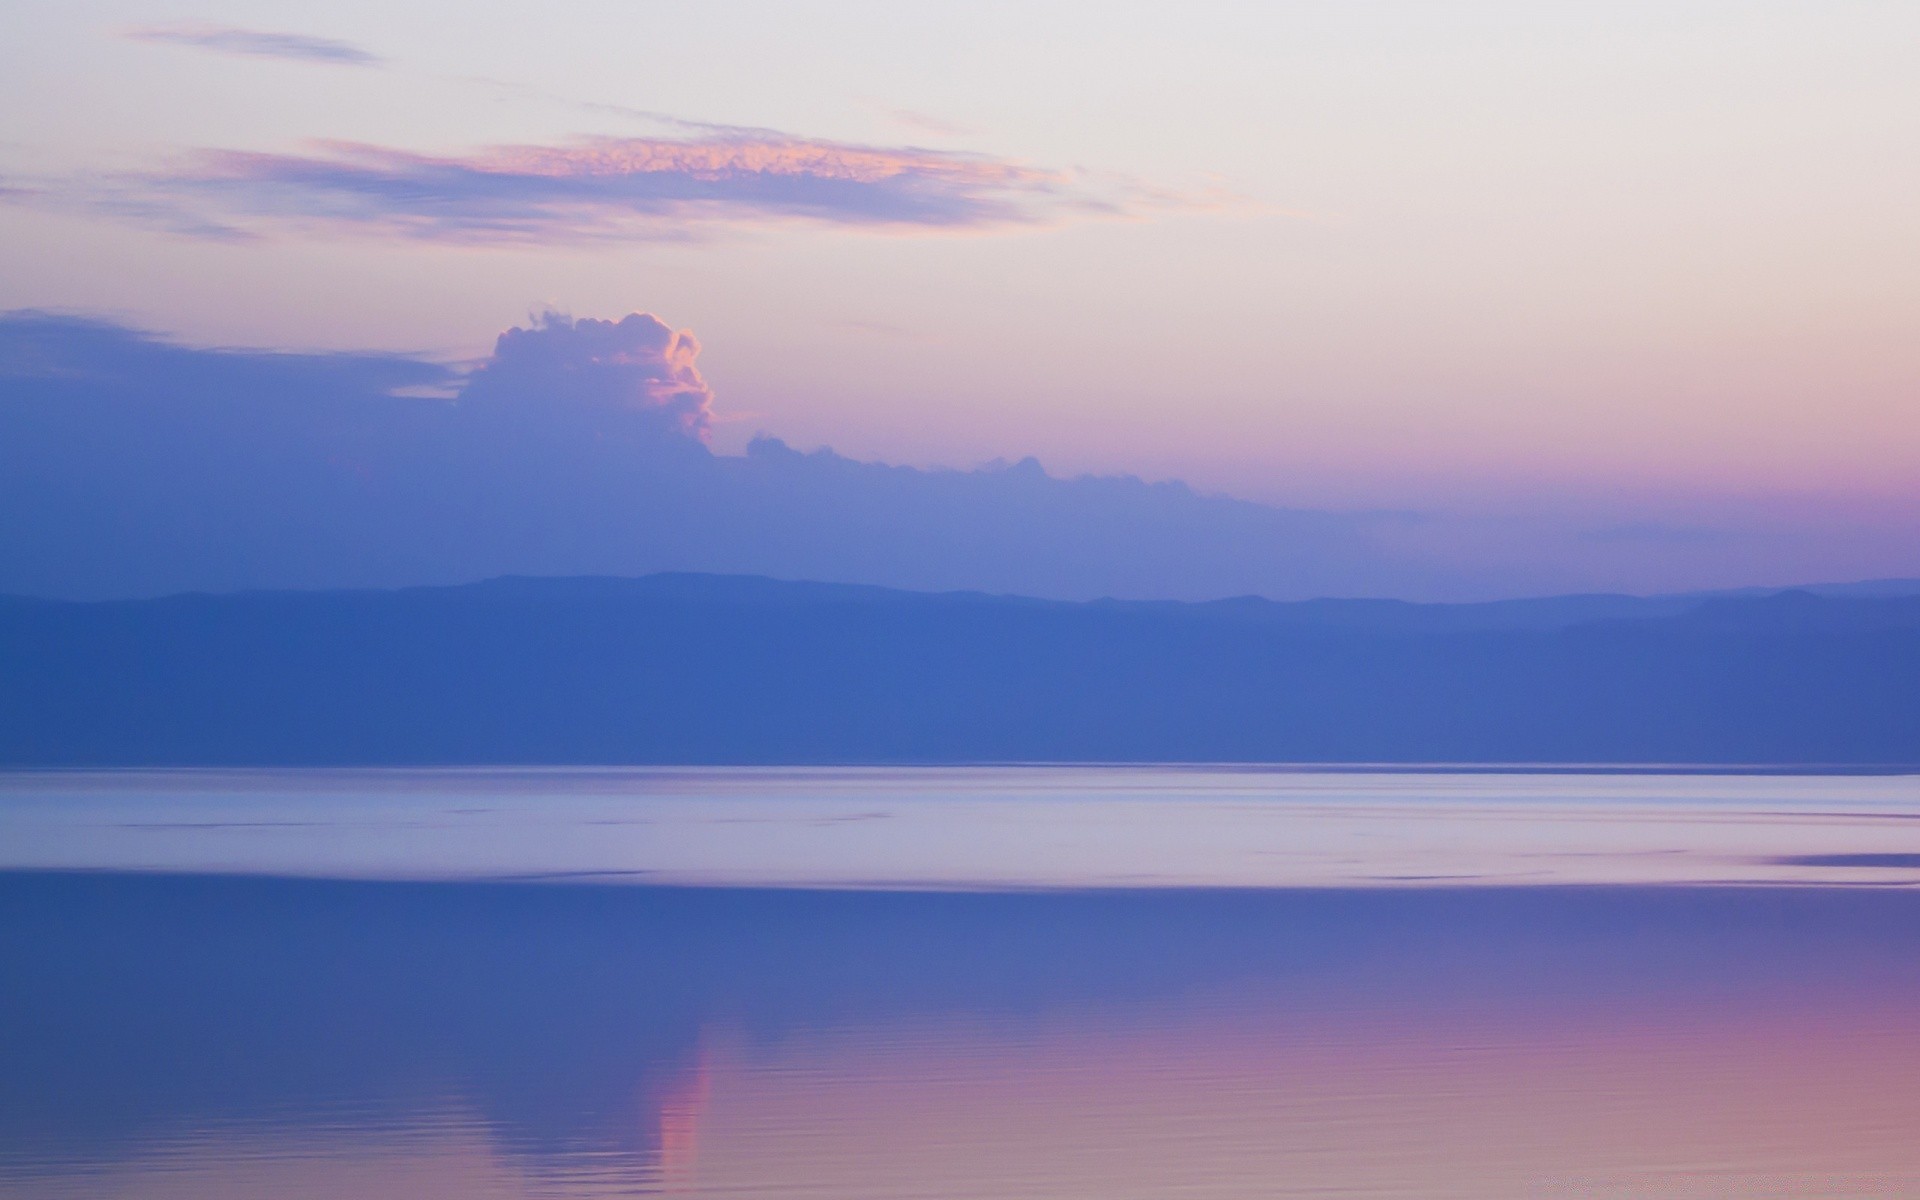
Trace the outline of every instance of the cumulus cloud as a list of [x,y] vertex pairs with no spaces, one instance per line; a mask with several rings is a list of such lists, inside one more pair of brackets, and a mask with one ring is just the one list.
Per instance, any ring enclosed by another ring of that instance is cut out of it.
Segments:
[[676,431],[705,441],[711,424],[713,394],[696,367],[700,345],[690,330],[677,331],[650,313],[631,313],[617,322],[547,314],[536,319],[530,328],[513,328],[498,336],[492,357],[471,377],[461,394],[462,405],[533,406],[549,417],[558,406],[638,418],[646,426]]
[[185,348],[106,323],[0,313],[0,514],[0,592],[93,597],[276,586],[325,587],[453,582],[496,575],[632,575],[664,570],[698,570],[1063,596],[1373,591],[1402,577],[1371,548],[1372,518],[1272,509],[1130,478],[1058,480],[1033,464],[976,471],[927,471],[862,462],[762,439],[744,456],[715,455],[702,440],[714,406],[693,336],[643,312],[612,321],[547,317],[501,335],[490,358],[463,377],[407,356],[308,355]]
[[1584,538],[1563,523],[1519,513],[1461,520],[1275,508],[1128,477],[1059,479],[1030,459],[971,471],[895,467],[761,439],[740,456],[713,454],[703,439],[715,401],[698,368],[699,343],[655,316],[639,312],[613,321],[547,317],[501,335],[490,358],[465,375],[419,356],[294,353],[187,348],[106,322],[37,314],[0,314],[0,593],[103,597],[237,588],[379,586],[457,582],[497,575],[625,575],[690,570],[1075,598],[1366,595],[1430,598],[1704,586],[1751,579],[1911,574],[1912,523],[1865,525],[1852,512],[1730,539]]
[[382,61],[376,54],[344,41],[293,33],[258,30],[201,23],[176,23],[134,28],[123,32],[126,39],[140,42],[183,46],[239,56],[284,59],[348,66],[374,66]]
[[600,137],[566,144],[499,146],[461,155],[432,155],[361,143],[324,142],[303,153],[201,151],[174,168],[142,174],[77,179],[41,190],[47,195],[184,231],[220,231],[224,237],[289,229],[349,232],[455,242],[562,242],[679,237],[703,227],[798,222],[846,227],[964,231],[1046,223],[1076,215],[1125,213],[1135,202],[1163,204],[1112,180],[1097,187],[1075,175],[986,156],[907,147],[865,146],[785,135],[770,131],[721,129],[685,137]]

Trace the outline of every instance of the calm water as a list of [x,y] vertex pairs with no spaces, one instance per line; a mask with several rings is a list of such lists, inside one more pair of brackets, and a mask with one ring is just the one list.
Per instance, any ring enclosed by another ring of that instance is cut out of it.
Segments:
[[566,1197],[652,1195],[838,1200],[920,1197],[1920,1197],[1920,781],[1910,777],[1378,774],[1008,768],[1004,771],[209,773],[0,775],[0,1195],[11,1197]]

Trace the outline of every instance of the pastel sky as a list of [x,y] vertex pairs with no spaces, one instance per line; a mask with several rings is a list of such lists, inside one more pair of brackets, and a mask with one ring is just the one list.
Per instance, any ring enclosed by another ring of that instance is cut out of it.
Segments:
[[[757,431],[860,459],[955,467],[1034,454],[1055,474],[1127,472],[1272,504],[1572,521],[1625,536],[1761,524],[1868,546],[1836,571],[1920,574],[1920,69],[1920,8],[1908,0],[1555,3],[1520,2],[867,4],[578,2],[541,7],[349,0],[325,4],[16,0],[0,57],[0,306],[95,314],[206,346],[409,351],[471,361],[533,310],[612,318],[643,309],[698,335],[717,451],[738,452]],[[1752,582],[1792,582],[1795,563],[1754,564]]]

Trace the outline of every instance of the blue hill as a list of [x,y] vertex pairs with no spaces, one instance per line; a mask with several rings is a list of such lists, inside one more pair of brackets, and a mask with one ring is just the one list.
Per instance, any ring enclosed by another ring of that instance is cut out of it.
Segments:
[[169,764],[713,763],[1052,761],[1527,762],[1876,765],[1920,762],[1920,596],[1799,592],[1709,597],[1576,596],[1464,606],[1372,601],[1067,602],[726,576],[666,575],[641,578],[501,579],[459,587],[337,592],[265,592],[92,603],[12,599],[0,604],[0,763],[21,766]]

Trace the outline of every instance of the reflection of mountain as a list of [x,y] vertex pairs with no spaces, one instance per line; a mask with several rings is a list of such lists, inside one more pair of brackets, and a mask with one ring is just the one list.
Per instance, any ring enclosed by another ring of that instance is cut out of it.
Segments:
[[1570,597],[1476,605],[1418,605],[1387,601],[1059,602],[711,576],[659,576],[640,579],[506,579],[463,587],[377,592],[239,594],[100,604],[0,601],[0,761],[18,764],[249,763],[769,763],[964,761],[1268,761],[1910,763],[1920,758],[1920,597],[1789,594],[1703,598]]
[[1906,1011],[1920,979],[1920,896],[1885,890],[1572,889],[984,894],[837,893],[512,885],[393,885],[90,875],[0,874],[0,1181],[25,1161],[129,1156],[157,1139],[235,1124],[300,1129],[389,1127],[454,1106],[477,1117],[494,1146],[535,1176],[572,1177],[616,1163],[630,1180],[698,1182],[709,1041],[764,1051],[831,1029],[853,1046],[889,1044],[889,1031],[943,1019],[1034,1045],[1092,1012],[1144,1028],[1237,1010],[1273,1038],[1354,1037],[1367,1028],[1431,1028],[1441,1041],[1518,1028],[1652,1029],[1680,1014],[1740,1020],[1758,1015]]
[[[371,1130],[472,1106],[504,1152],[537,1163],[591,1150],[617,1150],[647,1164],[659,1152],[659,1120],[649,1096],[671,1094],[692,1065],[697,1016],[673,990],[602,986],[646,968],[569,966],[572,953],[597,949],[604,927],[583,936],[536,905],[496,905],[474,892],[372,892],[347,888],[232,887],[221,883],[15,879],[5,883],[9,972],[4,1060],[5,1152],[134,1148],[143,1140],[208,1126],[343,1125]],[[638,989],[649,998],[641,1020],[630,1006]]]

